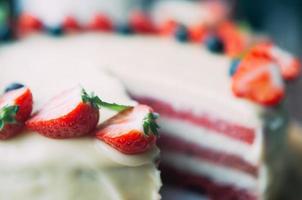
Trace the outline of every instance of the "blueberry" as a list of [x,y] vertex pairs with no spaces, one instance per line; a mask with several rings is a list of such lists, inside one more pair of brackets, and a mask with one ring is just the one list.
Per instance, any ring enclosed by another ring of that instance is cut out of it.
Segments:
[[215,35],[211,35],[213,36],[208,37],[205,42],[206,47],[210,50],[209,51],[216,53],[223,53],[224,49],[224,45],[221,39],[217,36]]
[[240,60],[238,59],[233,59],[231,62],[231,64],[229,70],[229,75],[232,76],[234,75],[237,69],[240,62]]
[[20,83],[15,83],[17,82],[13,83],[12,83],[7,86],[4,91],[5,93],[10,91],[18,89],[24,87],[24,85]]
[[183,25],[179,25],[176,30],[175,33],[175,37],[178,41],[183,42],[189,41],[188,40],[188,32],[187,28]]
[[56,36],[61,36],[63,34],[63,30],[61,26],[54,26],[52,27],[46,27],[46,31],[51,35]]
[[115,28],[116,32],[122,34],[126,35],[134,33],[133,32],[133,31],[131,27],[130,28],[129,24],[121,23],[123,24],[118,24]]

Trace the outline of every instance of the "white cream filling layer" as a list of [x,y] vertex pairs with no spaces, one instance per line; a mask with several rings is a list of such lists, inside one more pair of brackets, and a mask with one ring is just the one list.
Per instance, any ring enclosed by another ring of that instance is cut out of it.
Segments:
[[209,149],[238,156],[248,162],[256,166],[260,163],[262,152],[262,133],[261,129],[255,132],[255,142],[251,145],[247,144],[243,142],[229,137],[211,130],[197,126],[193,124],[181,120],[173,119],[163,116],[160,117],[159,123],[162,132],[185,140]]
[[215,182],[219,184],[232,185],[240,189],[246,189],[252,191],[258,191],[259,187],[259,184],[256,178],[252,176],[237,170],[219,166],[208,162],[204,160],[196,159],[187,156],[187,155],[171,153],[169,152],[163,152],[162,155],[163,163],[167,163],[167,165],[172,166],[179,170],[190,173],[209,178]]

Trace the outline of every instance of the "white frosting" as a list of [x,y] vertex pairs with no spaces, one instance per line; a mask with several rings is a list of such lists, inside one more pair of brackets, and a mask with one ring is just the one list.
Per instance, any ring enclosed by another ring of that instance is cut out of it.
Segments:
[[[125,199],[147,199],[154,200],[159,199],[158,192],[160,185],[160,179],[154,163],[159,153],[156,147],[141,155],[125,155],[100,141],[91,137],[87,137],[62,140],[50,139],[30,131],[26,131],[8,141],[0,141],[0,186],[0,199],[22,199],[26,200],[41,199],[106,199],[110,200]],[[93,91],[106,101],[132,105],[137,103],[130,100],[119,81],[105,72],[98,69],[98,64],[85,55],[78,54],[81,47],[73,50],[64,48],[65,42],[58,40],[44,39],[43,45],[33,38],[25,42],[0,48],[0,61],[1,65],[0,86],[4,86],[15,81],[23,83],[31,88],[34,98],[34,110],[38,109],[51,98],[64,90],[80,84],[88,91]],[[101,108],[100,113],[100,121],[106,120],[115,113]],[[93,178],[85,177],[74,175],[79,170],[90,173]]]
[[184,139],[189,142],[196,143],[201,146],[206,148],[225,153],[238,156],[244,160],[256,166],[260,163],[261,157],[262,147],[261,142],[262,144],[262,130],[256,132],[255,142],[251,145],[245,143],[241,141],[236,140],[226,136],[220,133],[216,133],[208,129],[199,127],[187,122],[182,121],[168,118],[161,116],[159,123],[162,131],[167,134],[171,134],[171,136],[176,136],[176,137]]
[[216,182],[222,184],[228,185],[232,185],[242,189],[247,189],[251,191],[257,191],[259,188],[259,184],[257,179],[252,176],[234,169],[229,168],[216,165],[204,160],[199,159],[195,159],[186,155],[167,152],[163,152],[162,155],[163,162],[174,167],[179,170],[186,171],[193,174],[199,175],[203,177],[207,177]]
[[31,168],[6,169],[1,166],[0,175],[0,199],[11,200],[17,200],[21,199],[26,200],[91,200],[99,199],[114,200],[124,200],[128,199],[135,200],[139,200],[143,199],[150,200],[159,200],[160,198],[158,191],[161,185],[159,174],[154,165],[146,165],[138,167],[130,167],[116,168],[112,167],[106,168],[80,168],[62,168],[59,163],[55,166],[48,166],[44,168]]
[[[81,66],[94,66],[89,73],[88,77],[95,77],[97,67],[110,71],[121,79],[127,88],[136,95],[143,96],[150,96],[164,101],[168,101],[176,109],[188,110],[197,113],[210,113],[222,119],[250,127],[257,127],[261,126],[261,121],[259,117],[260,108],[251,102],[235,97],[231,90],[230,78],[228,74],[230,63],[230,59],[224,56],[214,54],[209,52],[201,47],[187,44],[181,44],[174,41],[163,38],[142,36],[132,36],[126,37],[109,34],[90,33],[56,39],[45,36],[35,37],[30,38],[14,46],[6,47],[6,51],[2,53],[0,62],[3,66],[8,65],[16,65],[20,68],[20,62],[23,65],[20,74],[15,74],[16,80],[21,81],[25,79],[22,73],[22,70],[36,70],[38,74],[48,73],[40,66],[47,66],[60,65],[60,63],[65,63],[73,67],[73,70],[80,72]],[[64,80],[65,74],[69,72],[64,69],[63,73],[56,74],[57,78],[55,84],[62,84]],[[34,82],[39,81],[43,86],[42,77],[35,77]],[[92,79],[75,77],[79,80],[83,79],[87,82],[94,82],[90,80]],[[2,70],[2,75],[7,79],[10,75]],[[14,62],[6,60],[12,60],[17,53],[18,59]],[[104,87],[99,87],[97,93],[104,91]],[[111,88],[107,90],[112,92]]]

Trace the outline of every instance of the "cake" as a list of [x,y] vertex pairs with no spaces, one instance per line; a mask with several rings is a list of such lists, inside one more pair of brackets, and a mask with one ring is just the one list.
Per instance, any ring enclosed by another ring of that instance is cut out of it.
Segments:
[[[97,9],[103,12],[108,11],[111,21],[102,22],[98,30],[56,38],[40,33],[29,35],[16,43],[1,47],[0,62],[1,69],[0,85],[6,85],[13,81],[21,82],[28,86],[36,97],[35,108],[40,107],[60,90],[79,84],[93,91],[106,101],[129,105],[144,104],[150,106],[159,114],[160,137],[158,143],[161,150],[160,166],[164,183],[168,183],[196,190],[207,195],[212,199],[263,199],[268,182],[267,171],[264,155],[265,122],[261,116],[266,111],[265,106],[272,106],[278,104],[284,96],[283,79],[292,79],[298,74],[298,66],[294,57],[273,45],[266,42],[252,48],[242,59],[236,59],[236,70],[231,68],[234,63],[234,54],[240,53],[252,40],[248,34],[242,34],[228,21],[224,23],[227,13],[220,14],[224,7],[219,7],[219,13],[207,18],[196,9],[197,3],[177,1],[166,1],[155,4],[151,12],[151,22],[142,16],[129,27],[126,20],[138,4],[116,1],[112,3],[90,2],[94,7],[85,6],[78,1],[82,12],[69,12],[59,9],[55,4],[46,14],[38,10],[40,3],[36,1],[23,1],[24,5],[20,19],[21,35],[30,30],[38,30],[42,27],[53,34],[72,29],[72,34],[82,27],[91,30],[88,19],[93,18]],[[132,155],[126,154],[98,139],[84,138],[74,138],[63,140],[52,140],[30,132],[20,134],[14,138],[1,142],[1,179],[0,197],[6,199],[42,199],[159,199],[158,191],[160,187],[159,173],[154,162],[159,157],[156,146],[143,153]],[[193,35],[187,27],[200,27],[199,21],[211,26],[220,24],[217,35],[221,34],[222,44],[201,31]],[[161,35],[174,34],[179,42],[172,38],[154,36],[154,26],[160,27]],[[106,120],[116,113],[101,110],[101,120]],[[117,3],[124,12],[113,12],[108,8]],[[66,1],[61,8],[70,8],[71,3]],[[65,23],[71,13],[73,23]],[[106,31],[115,29],[123,34],[117,34]],[[295,63],[293,73],[290,69],[292,60]],[[165,16],[161,15],[163,9],[165,14],[173,11],[171,15]],[[143,33],[140,35],[127,35],[131,32]],[[210,51],[224,51],[225,54],[217,54]],[[192,39],[194,43],[182,43]],[[16,180],[18,184],[13,187],[8,183],[15,184]],[[202,41],[208,45],[201,46]],[[123,17],[115,16],[122,13]]]
[[[130,155],[124,154],[99,140],[92,137],[86,137],[63,139],[51,139],[29,130],[25,130],[17,136],[0,142],[1,166],[1,190],[0,199],[118,199],[159,199],[158,191],[161,184],[158,171],[155,162],[158,158],[158,150],[155,146],[147,152]],[[17,59],[14,65],[10,57],[16,54],[8,47],[6,55],[2,62],[1,86],[7,85],[14,80],[21,82],[30,88],[33,94],[35,109],[39,109],[48,100],[61,91],[80,84],[84,87],[90,89],[107,101],[117,101],[129,105],[136,104],[126,94],[120,82],[114,78],[98,70],[85,62],[80,62],[58,54],[48,60],[43,63],[36,62],[29,57],[30,53],[22,57],[27,61],[21,65]],[[101,108],[100,120],[104,121],[116,113]]]

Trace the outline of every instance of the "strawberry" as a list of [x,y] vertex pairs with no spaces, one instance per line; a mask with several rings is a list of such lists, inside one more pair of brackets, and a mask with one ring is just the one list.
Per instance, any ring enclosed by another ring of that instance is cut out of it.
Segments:
[[245,37],[240,31],[234,23],[227,21],[222,23],[218,26],[217,31],[218,36],[222,39],[223,42],[225,47],[225,51],[228,56],[232,57],[237,56],[244,51],[245,47],[247,46],[247,42]]
[[76,87],[69,90],[63,92],[55,97],[49,102],[30,119],[26,123],[27,127],[32,130],[36,131],[41,134],[48,137],[53,138],[63,138],[78,137],[87,134],[95,128],[98,122],[99,118],[99,113],[98,108],[91,103],[83,100],[83,94],[81,94],[81,87]]
[[80,29],[80,26],[74,17],[70,16],[68,16],[64,19],[63,24],[63,30],[66,32],[74,31]]
[[29,117],[32,111],[33,104],[33,100],[32,95],[30,89],[26,87],[21,88],[9,91],[0,97],[0,140],[7,139],[15,135],[21,131],[24,125],[24,123]]
[[129,18],[129,23],[133,30],[137,33],[151,33],[155,31],[155,27],[153,23],[149,17],[144,12],[140,11],[135,11],[133,12],[132,12]]
[[250,99],[258,103],[268,106],[272,106],[278,104],[284,95],[284,89],[283,80],[280,73],[279,67],[273,62],[267,59],[263,58],[258,58],[247,56],[240,63],[235,73],[232,78],[232,90],[236,96]]
[[194,42],[199,43],[203,42],[206,37],[208,33],[208,28],[203,24],[200,24],[196,25],[188,27],[189,37],[190,41]]
[[174,35],[175,32],[178,26],[178,23],[176,21],[172,20],[168,20],[166,21],[159,26],[159,34],[165,36],[169,36]]
[[119,111],[128,107],[126,106],[112,104],[105,102],[101,101],[98,97],[93,94],[89,95],[85,90],[80,87],[76,87],[65,91],[55,97],[49,102],[39,111],[30,119],[26,123],[27,127],[32,130],[36,131],[41,134],[48,137],[61,139],[68,138],[77,137],[85,135],[91,132],[96,126],[99,120],[99,109],[101,106],[106,107],[110,109]]
[[147,106],[143,105],[137,105],[137,106],[129,108],[120,112],[116,115],[104,122],[99,128],[96,133],[96,137],[101,140],[110,145],[114,148],[123,153],[128,154],[136,154],[144,152],[148,150],[155,144],[158,132],[157,129],[159,128],[156,122],[157,116],[153,113],[151,108]]
[[95,31],[99,30],[104,31],[110,31],[114,28],[113,27],[111,20],[105,15],[101,14],[98,14],[94,16],[90,22],[88,26],[88,28]]
[[251,49],[250,54],[256,57],[264,57],[270,59],[275,62],[281,67],[281,71],[282,75],[285,80],[291,80],[296,78],[299,76],[301,69],[301,64],[299,60],[287,52],[276,46],[272,43],[268,42],[263,42],[258,44]]
[[38,31],[42,29],[42,24],[40,20],[33,16],[27,13],[22,13],[19,18],[18,25],[20,33],[20,34],[24,34],[35,31]]

